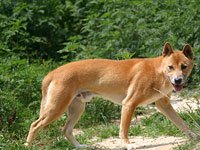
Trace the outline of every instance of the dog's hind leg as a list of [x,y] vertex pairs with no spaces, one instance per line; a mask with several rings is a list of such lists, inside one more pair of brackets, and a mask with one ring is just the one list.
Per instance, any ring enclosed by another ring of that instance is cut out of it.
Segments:
[[75,91],[65,87],[61,84],[55,84],[57,83],[53,84],[51,88],[47,90],[50,90],[47,95],[47,101],[42,111],[41,113],[40,111],[40,115],[39,119],[32,123],[30,128],[29,132],[25,145],[28,146],[30,145],[38,131],[43,128],[47,126],[52,122],[61,116],[66,110],[68,106],[69,105],[70,105],[73,95],[74,95],[72,91]]
[[78,121],[83,112],[84,112],[85,108],[85,102],[82,102],[80,97],[75,97],[77,98],[74,98],[72,102],[68,108],[68,118],[66,123],[63,129],[63,131],[65,135],[66,138],[77,148],[85,148],[88,146],[79,143],[74,137],[72,131],[73,133],[73,129],[75,125]]

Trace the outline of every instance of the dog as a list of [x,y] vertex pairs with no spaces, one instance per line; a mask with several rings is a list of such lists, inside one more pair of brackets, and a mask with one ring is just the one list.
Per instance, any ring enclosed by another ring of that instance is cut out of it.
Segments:
[[39,130],[47,126],[52,122],[57,119],[67,110],[68,114],[68,118],[63,130],[65,137],[77,148],[85,148],[87,145],[80,144],[73,136],[72,131],[75,125],[84,111],[85,109],[85,103],[90,101],[94,96],[100,96],[122,106],[119,136],[121,139],[123,144],[128,147],[130,143],[128,137],[128,132],[133,114],[137,106],[149,104],[155,102],[156,107],[181,130],[189,137],[194,137],[196,136],[178,115],[175,111],[170,103],[170,96],[173,91],[178,91],[182,90],[187,78],[190,74],[193,67],[193,52],[191,46],[188,44],[184,45],[183,49],[175,51],[170,44],[171,43],[166,42],[163,47],[162,55],[154,58],[141,58],[125,60],[93,59],[74,62],[59,67],[48,74],[44,79],[42,83],[42,98],[39,119],[32,123],[30,129],[25,145],[29,146],[32,142],[35,136]]

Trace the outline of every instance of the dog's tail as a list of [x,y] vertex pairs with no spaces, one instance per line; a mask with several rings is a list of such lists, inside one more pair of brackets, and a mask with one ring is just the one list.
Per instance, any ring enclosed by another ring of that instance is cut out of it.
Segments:
[[43,114],[46,108],[47,99],[47,95],[50,84],[52,80],[51,75],[50,77],[49,75],[45,77],[42,82],[42,97],[40,111],[40,116]]

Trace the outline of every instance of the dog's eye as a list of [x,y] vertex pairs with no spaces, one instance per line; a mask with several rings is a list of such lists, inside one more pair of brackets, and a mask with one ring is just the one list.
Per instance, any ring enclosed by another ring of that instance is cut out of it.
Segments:
[[172,66],[168,66],[168,67],[170,71],[174,70],[174,67],[171,65]]
[[181,65],[181,69],[184,70],[188,67],[185,65]]

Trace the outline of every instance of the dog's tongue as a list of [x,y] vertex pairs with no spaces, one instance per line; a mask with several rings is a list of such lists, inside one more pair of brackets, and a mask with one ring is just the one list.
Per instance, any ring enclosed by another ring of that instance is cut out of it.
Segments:
[[173,85],[176,92],[177,91],[181,91],[183,87],[183,85]]

